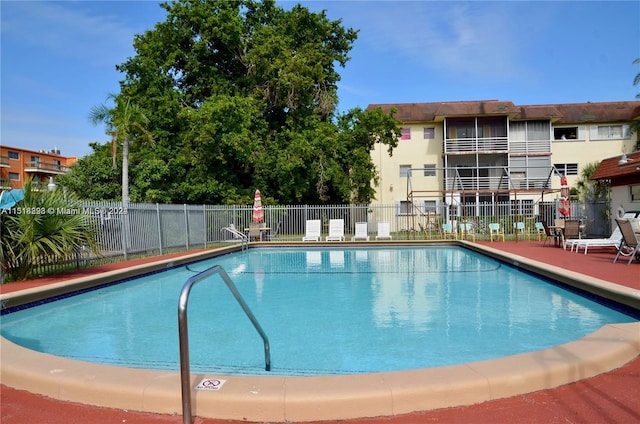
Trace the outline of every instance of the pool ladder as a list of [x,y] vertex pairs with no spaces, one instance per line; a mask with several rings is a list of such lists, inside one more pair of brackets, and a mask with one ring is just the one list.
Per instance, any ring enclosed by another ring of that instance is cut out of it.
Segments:
[[234,238],[235,239],[240,241],[241,243],[241,250],[243,251],[248,248],[249,238],[249,236],[240,231],[233,226],[229,226],[227,227],[223,227],[222,226],[221,231],[226,231],[232,234]]
[[188,336],[187,308],[190,291],[195,284],[214,274],[220,274],[223,280],[263,340],[265,360],[265,371],[271,371],[270,358],[270,350],[269,341],[264,331],[258,322],[227,273],[221,266],[217,265],[189,278],[184,285],[179,298],[178,313],[181,383],[182,398],[183,420],[183,424],[192,424],[192,417],[190,371]]

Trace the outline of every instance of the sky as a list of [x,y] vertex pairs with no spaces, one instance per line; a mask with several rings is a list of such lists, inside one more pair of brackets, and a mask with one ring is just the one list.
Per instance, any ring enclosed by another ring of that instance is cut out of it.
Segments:
[[[518,105],[619,101],[635,100],[640,90],[633,82],[640,69],[633,61],[640,56],[640,1],[401,1],[316,1],[299,2],[313,11],[326,10],[328,17],[359,31],[345,68],[337,68],[342,78],[338,85],[339,111],[344,112],[355,107],[366,108],[369,104],[461,101],[498,99],[511,101]],[[88,117],[93,107],[107,103],[108,95],[119,92],[119,81],[125,77],[114,68],[134,55],[133,38],[166,19],[166,13],[156,1],[70,1],[0,0],[0,144],[34,150],[60,149],[62,155],[80,157],[92,153],[89,143],[110,141],[103,125],[93,125]],[[279,0],[277,4],[288,9],[298,2]]]

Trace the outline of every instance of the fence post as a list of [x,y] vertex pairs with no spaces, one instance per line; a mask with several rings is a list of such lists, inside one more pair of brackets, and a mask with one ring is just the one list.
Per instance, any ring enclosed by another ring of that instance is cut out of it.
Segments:
[[187,204],[182,205],[184,206],[183,210],[184,210],[185,229],[186,249],[187,250],[189,250],[190,246],[189,239],[189,226],[188,217]]
[[203,224],[202,226],[203,230],[204,246],[205,250],[207,248],[208,238],[207,222],[206,217],[206,205],[202,204],[203,216]]
[[160,204],[156,203],[157,219],[158,230],[159,240],[159,245],[160,253],[162,256],[163,252],[162,233],[161,218],[159,205]]

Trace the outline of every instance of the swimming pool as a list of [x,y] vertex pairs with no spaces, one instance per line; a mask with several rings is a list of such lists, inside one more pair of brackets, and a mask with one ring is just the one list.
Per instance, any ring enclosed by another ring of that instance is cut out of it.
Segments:
[[637,321],[633,317],[609,308],[498,261],[453,245],[432,247],[321,249],[258,248],[156,273],[53,302],[4,315],[1,330],[3,337],[30,349],[74,359],[137,368],[179,371],[176,305],[183,283],[196,272],[218,264],[227,271],[271,340],[272,370],[264,371],[261,341],[218,276],[192,289],[189,323],[191,368],[193,372],[250,375],[334,375],[406,370],[460,364],[539,350],[581,338],[607,324]]
[[[461,366],[448,366],[427,370],[414,370],[406,372],[363,374],[359,377],[343,376],[317,377],[268,377],[264,380],[246,377],[229,377],[224,389],[215,393],[198,393],[197,415],[213,417],[241,419],[247,416],[246,408],[247,402],[271,403],[278,404],[277,411],[266,412],[252,418],[258,420],[327,419],[396,414],[415,410],[449,406],[446,402],[454,399],[461,404],[499,397],[510,391],[555,385],[569,374],[580,374],[573,377],[582,378],[596,372],[602,372],[601,363],[606,356],[609,363],[612,356],[604,355],[598,343],[608,340],[626,350],[629,344],[622,335],[638,331],[634,323],[629,332],[627,325],[608,325],[583,339],[555,348],[514,356],[500,360],[498,366],[493,365],[494,361],[483,361]],[[142,370],[127,370],[122,374],[113,367],[91,367],[92,371],[88,375],[86,365],[54,357],[55,365],[46,365],[42,357],[34,364],[32,352],[19,349],[3,340],[3,373],[8,352],[16,351],[21,357],[16,362],[30,362],[28,371],[24,370],[16,379],[25,380],[25,375],[41,369],[43,374],[38,376],[40,385],[49,377],[65,381],[73,368],[89,386],[74,394],[84,397],[99,384],[109,386],[126,381],[126,386],[106,397],[102,390],[99,397],[113,401],[117,398],[120,403],[116,406],[140,410],[149,410],[149,397],[160,393],[159,384],[172,380],[173,392],[179,385],[173,372],[165,375]],[[327,253],[321,254],[320,262],[304,255],[304,265],[338,267],[344,275],[353,264],[346,254],[340,259]],[[418,281],[425,276],[416,273],[400,272],[404,292],[410,287],[422,287]],[[265,270],[261,292],[253,274],[256,298],[268,296],[267,274]],[[132,396],[123,397],[134,389],[143,393],[144,402],[131,406]],[[399,262],[388,258],[381,262],[389,265],[387,276],[397,272]],[[403,264],[423,265],[424,258],[403,254],[408,261]],[[247,271],[230,266],[229,270],[239,287],[243,284],[235,278]],[[300,408],[312,398],[315,405],[313,413]],[[161,411],[171,408],[168,395],[164,394]],[[583,362],[587,353],[598,358],[587,360],[587,365],[572,362],[578,358]],[[477,289],[465,291],[484,301]],[[474,272],[491,272],[492,267],[479,267]],[[384,300],[395,299],[392,295],[377,296]],[[258,339],[250,328],[249,339]],[[411,321],[411,315],[404,314],[405,321]],[[200,264],[189,265],[194,269],[200,269]],[[170,315],[175,316],[175,301]],[[502,370],[492,375],[489,369]],[[244,409],[243,415],[238,415],[238,409]],[[190,312],[190,317],[195,316],[195,308]],[[260,349],[256,348],[256,355],[260,357]],[[622,357],[618,350],[613,356]],[[292,279],[295,274],[289,274],[286,278]],[[394,312],[395,318],[404,316]],[[85,325],[79,319],[73,322]],[[346,395],[349,390],[357,392]],[[202,287],[211,287],[205,282]],[[327,283],[321,287],[327,289]]]

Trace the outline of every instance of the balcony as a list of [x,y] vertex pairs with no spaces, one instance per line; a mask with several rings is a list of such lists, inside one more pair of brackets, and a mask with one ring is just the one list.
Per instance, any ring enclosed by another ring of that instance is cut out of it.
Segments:
[[65,174],[69,171],[69,167],[56,163],[52,162],[33,161],[25,163],[25,172],[32,173],[41,173],[57,175]]
[[551,153],[551,140],[530,140],[528,141],[511,141],[509,144],[510,149],[510,153],[515,154],[524,154],[547,153]]
[[10,180],[5,178],[0,178],[0,189],[5,190],[7,190],[12,188],[11,185]]
[[10,158],[7,156],[0,156],[0,167],[10,167]]
[[445,154],[474,154],[478,153],[483,154],[501,154],[508,153],[509,149],[508,137],[499,137],[479,138],[453,138],[445,139]]

